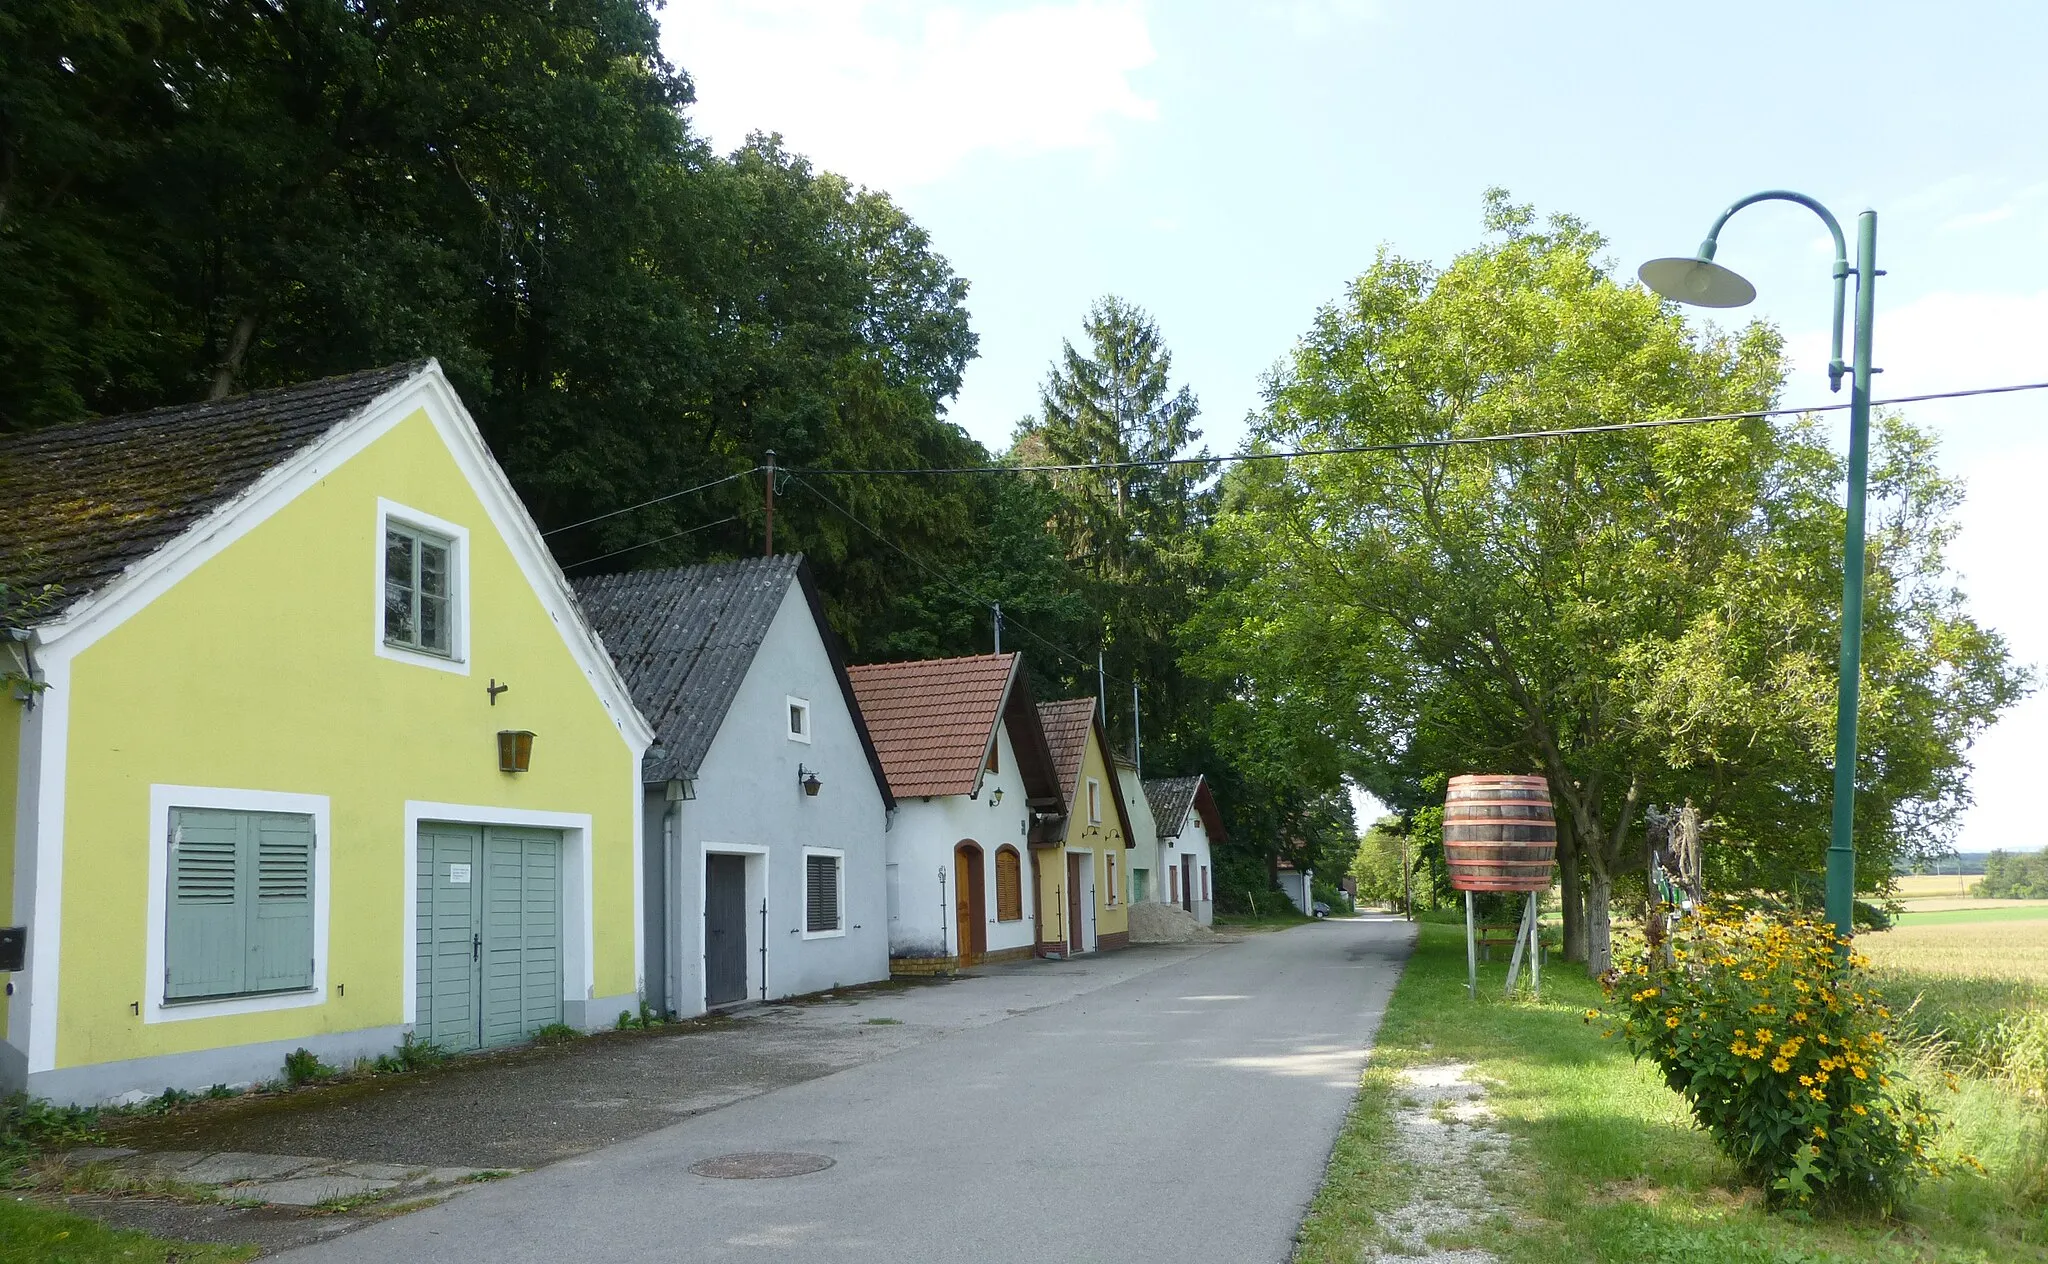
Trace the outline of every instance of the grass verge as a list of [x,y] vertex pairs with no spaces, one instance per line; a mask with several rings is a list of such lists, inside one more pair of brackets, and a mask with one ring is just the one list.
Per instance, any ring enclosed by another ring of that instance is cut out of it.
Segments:
[[112,1229],[93,1220],[23,1199],[0,1196],[0,1264],[227,1264],[252,1258],[258,1249],[252,1246],[222,1246],[165,1241],[140,1232]]
[[1325,1181],[1300,1232],[1295,1260],[1310,1264],[1359,1261],[1381,1244],[1376,1215],[1402,1203],[1413,1181],[1389,1148],[1398,1072],[1407,1067],[1454,1061],[1471,1062],[1501,1128],[1518,1137],[1516,1149],[1487,1180],[1508,1211],[1441,1245],[1481,1247],[1514,1264],[1641,1264],[1847,1264],[1852,1261],[1988,1264],[1992,1261],[2048,1261],[2048,1210],[2044,1210],[2042,1115],[2000,1083],[1968,1080],[1960,1096],[1940,1095],[1954,1124],[1953,1141],[1983,1158],[1990,1176],[1962,1175],[1922,1187],[1898,1219],[1816,1220],[1768,1212],[1692,1123],[1683,1101],[1582,1015],[1603,998],[1581,970],[1561,964],[1544,972],[1544,1002],[1500,1000],[1505,965],[1481,966],[1479,1003],[1466,999],[1462,927],[1428,924],[1389,1006],[1359,1098],[1338,1140]]

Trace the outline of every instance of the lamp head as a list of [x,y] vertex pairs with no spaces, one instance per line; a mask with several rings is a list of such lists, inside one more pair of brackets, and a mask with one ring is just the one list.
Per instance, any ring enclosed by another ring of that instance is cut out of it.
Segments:
[[1643,283],[1654,292],[1673,301],[1710,308],[1730,308],[1743,306],[1754,300],[1756,292],[1752,284],[1736,272],[1716,263],[1709,257],[1676,257],[1655,259],[1642,264],[1638,274]]

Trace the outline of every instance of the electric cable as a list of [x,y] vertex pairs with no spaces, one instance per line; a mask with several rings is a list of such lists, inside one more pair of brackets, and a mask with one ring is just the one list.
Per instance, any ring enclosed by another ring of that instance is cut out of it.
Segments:
[[561,568],[564,572],[656,544],[694,534],[720,526],[739,521],[739,515],[733,515],[722,519],[650,539],[609,552],[570,563]]
[[543,539],[571,530],[717,486],[745,477],[760,470],[762,466],[756,466],[711,481],[670,493],[543,532]]

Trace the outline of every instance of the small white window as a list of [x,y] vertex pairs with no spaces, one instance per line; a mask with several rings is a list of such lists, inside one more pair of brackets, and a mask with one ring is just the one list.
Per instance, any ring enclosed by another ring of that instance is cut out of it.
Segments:
[[786,697],[787,715],[787,734],[790,740],[806,743],[812,742],[812,734],[810,718],[810,705],[807,700],[794,697]]
[[1099,781],[1090,777],[1087,781],[1087,795],[1088,819],[1091,824],[1100,824],[1102,819]]
[[459,526],[380,499],[378,519],[376,576],[378,609],[374,642],[378,655],[466,674],[468,634],[467,532]]
[[805,917],[803,938],[811,938],[841,935],[845,934],[843,851],[805,848],[804,853],[805,875]]

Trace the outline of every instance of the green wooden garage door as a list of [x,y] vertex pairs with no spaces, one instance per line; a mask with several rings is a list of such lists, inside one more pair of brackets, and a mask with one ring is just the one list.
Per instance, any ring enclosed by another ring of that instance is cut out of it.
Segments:
[[425,823],[420,826],[418,853],[418,943],[416,1028],[421,1036],[453,1051],[509,1044],[562,1017],[561,841],[559,832],[512,827]]

